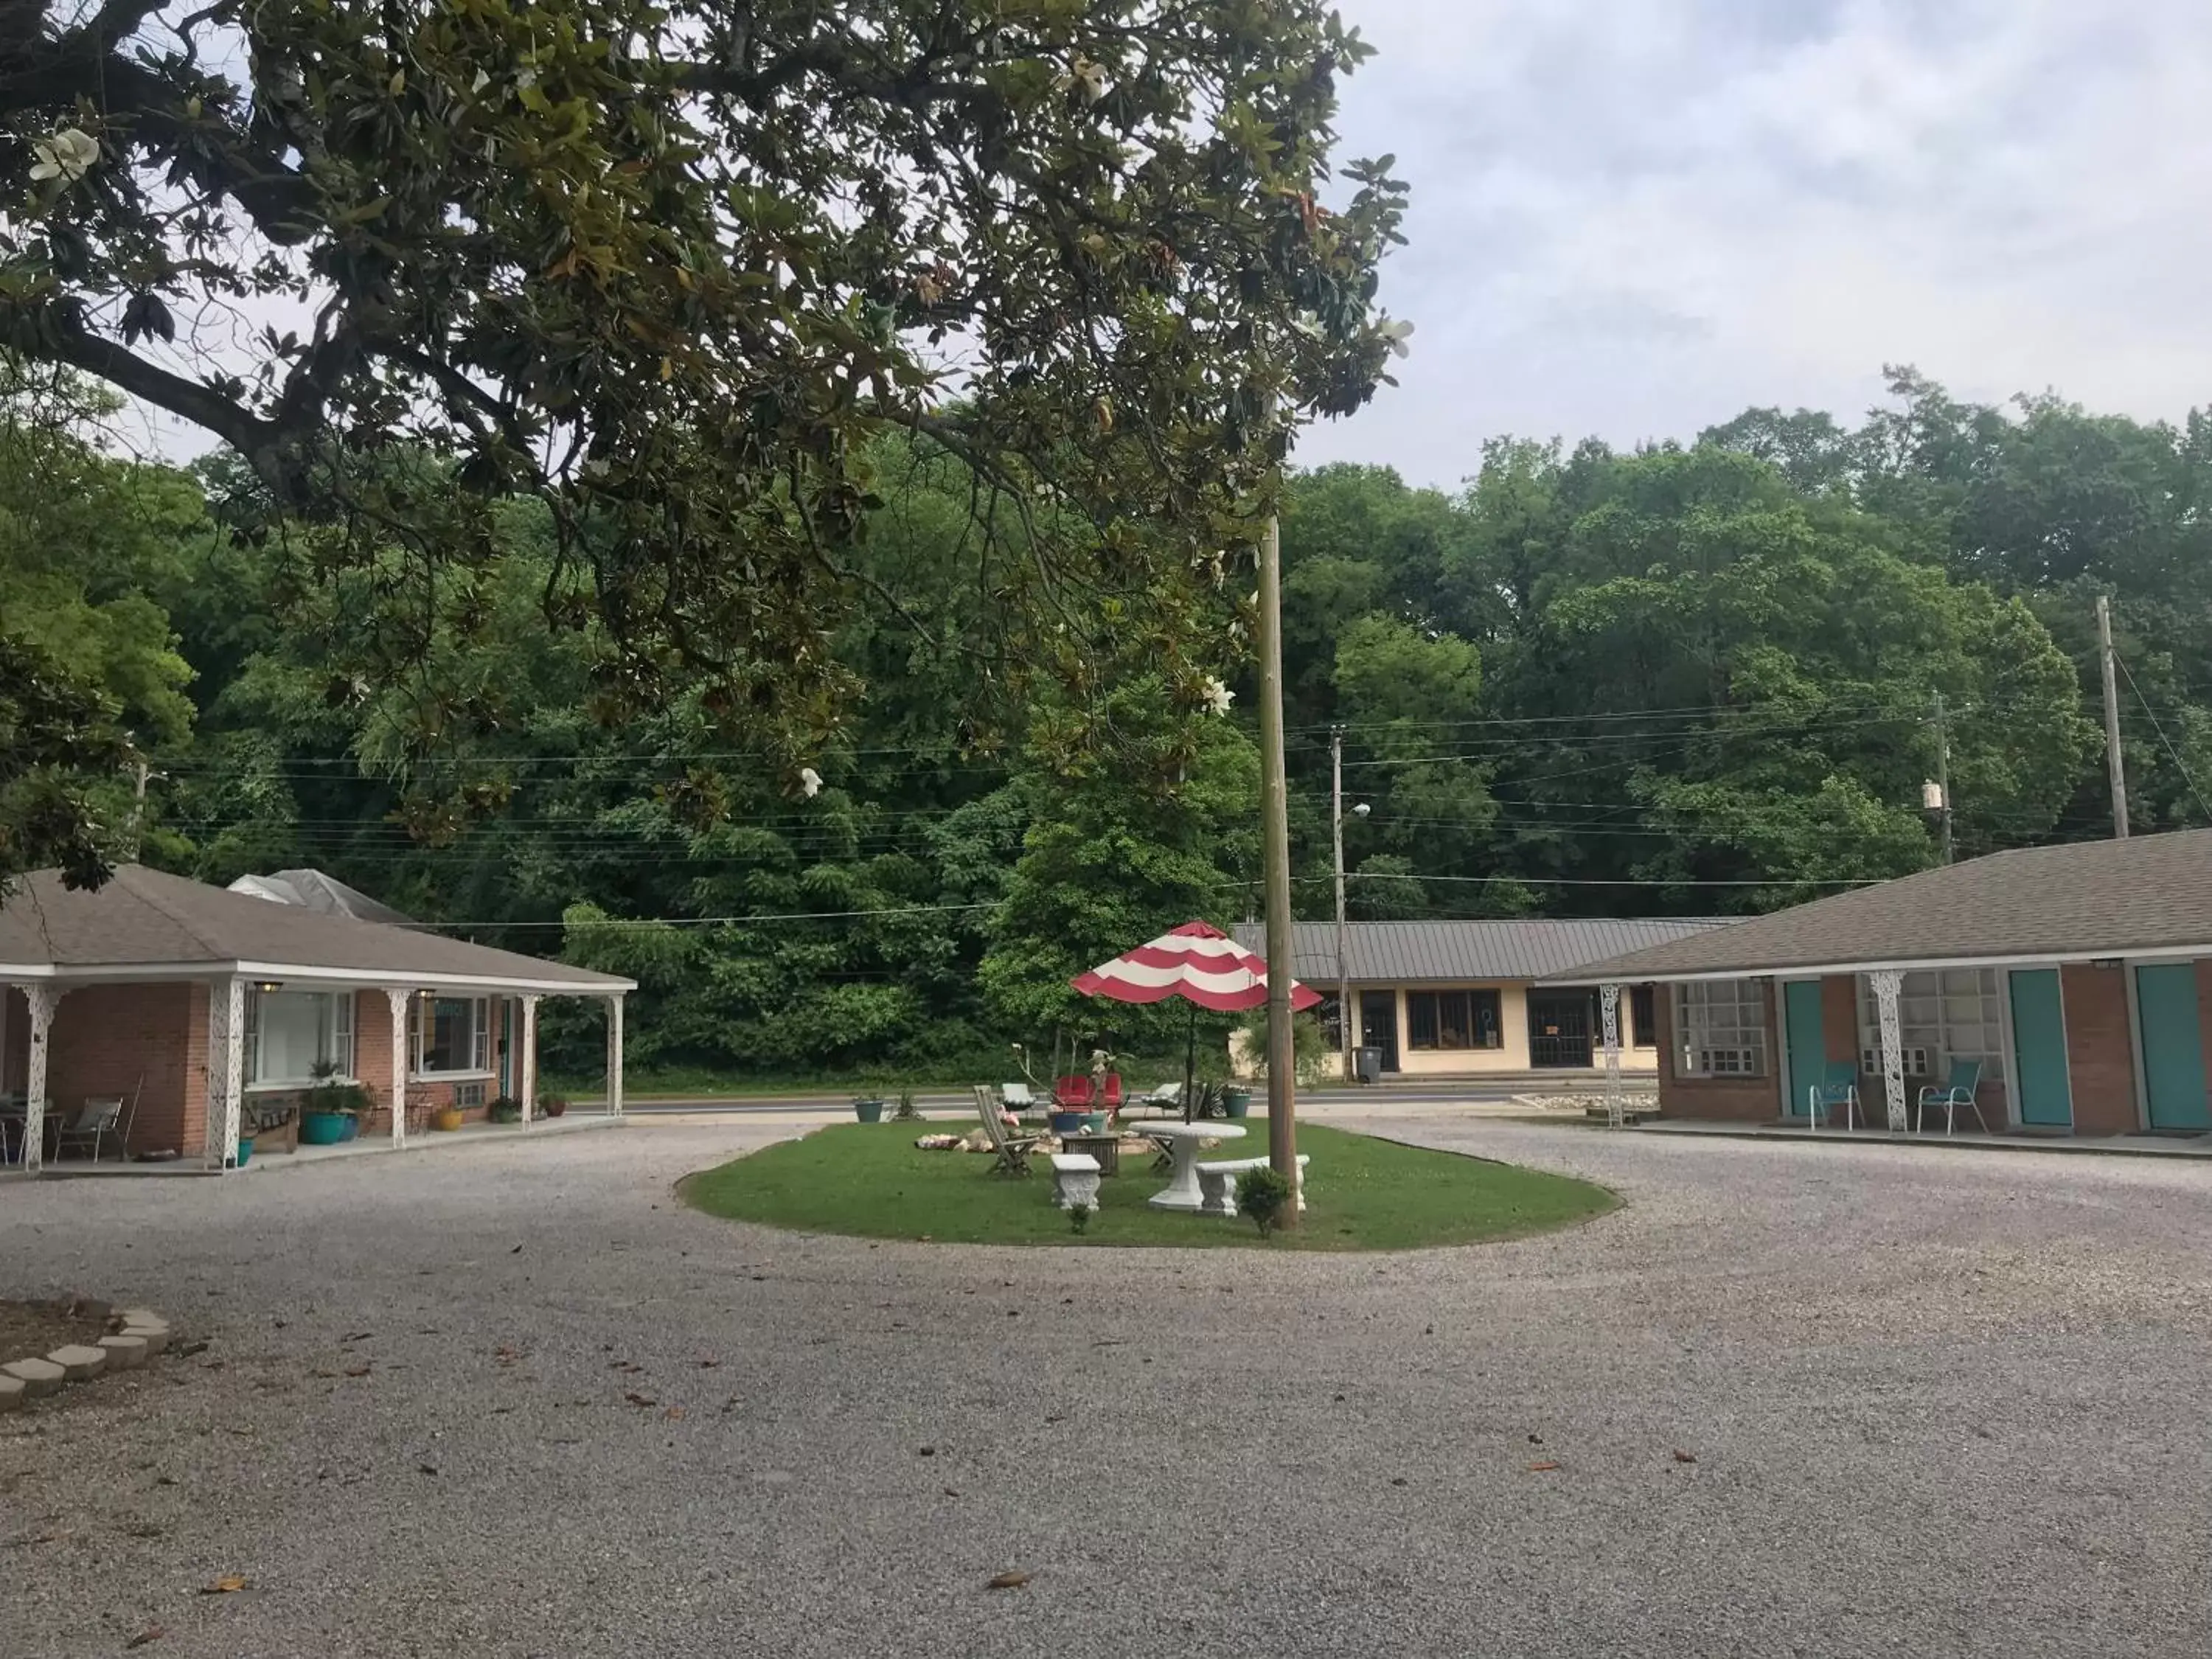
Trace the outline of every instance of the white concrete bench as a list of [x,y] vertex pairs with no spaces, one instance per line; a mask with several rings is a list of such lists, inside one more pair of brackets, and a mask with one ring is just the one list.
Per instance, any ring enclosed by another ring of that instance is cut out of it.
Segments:
[[[1199,1162],[1196,1166],[1202,1198],[1200,1213],[1232,1217],[1238,1214],[1236,1196],[1237,1176],[1246,1171],[1269,1166],[1271,1160],[1264,1156],[1241,1159]],[[1302,1212],[1306,1208],[1302,1178],[1310,1158],[1301,1153],[1297,1159],[1300,1176],[1296,1185],[1296,1208]]]
[[1050,1158],[1054,1182],[1054,1206],[1064,1210],[1083,1206],[1094,1211],[1097,1208],[1102,1166],[1097,1158],[1088,1154],[1051,1153]]

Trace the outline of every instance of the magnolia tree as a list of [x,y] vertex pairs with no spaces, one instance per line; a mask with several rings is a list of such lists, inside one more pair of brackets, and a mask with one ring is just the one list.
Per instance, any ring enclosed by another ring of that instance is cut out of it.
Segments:
[[439,632],[482,625],[497,502],[534,494],[553,509],[562,565],[545,589],[550,618],[603,636],[602,694],[614,713],[659,700],[680,677],[720,714],[769,732],[797,767],[855,689],[825,640],[852,607],[899,599],[854,552],[885,485],[874,469],[888,430],[955,457],[973,479],[978,605],[1002,620],[1008,675],[1048,671],[1084,699],[1109,661],[1138,654],[1194,713],[1217,697],[1224,571],[1248,545],[1297,426],[1365,403],[1406,332],[1376,307],[1376,275],[1405,207],[1389,158],[1331,167],[1337,83],[1370,50],[1319,0],[551,0],[535,4],[216,0],[196,9],[128,0],[0,6],[0,347],[91,374],[227,443],[313,573],[368,572],[380,599],[360,637],[398,660]]

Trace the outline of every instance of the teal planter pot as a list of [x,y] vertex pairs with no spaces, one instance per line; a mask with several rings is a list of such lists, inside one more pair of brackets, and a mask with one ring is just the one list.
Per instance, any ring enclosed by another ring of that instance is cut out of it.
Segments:
[[245,1168],[250,1161],[255,1144],[252,1137],[241,1137],[238,1144],[238,1151],[235,1167]]
[[1056,1134],[1063,1136],[1084,1132],[1086,1126],[1088,1115],[1079,1111],[1055,1111],[1051,1112],[1049,1118],[1051,1129]]
[[1085,1115],[1084,1126],[1086,1132],[1093,1133],[1103,1133],[1106,1128],[1108,1115],[1105,1111],[1093,1111]]
[[857,1100],[853,1103],[857,1121],[863,1123],[875,1124],[882,1121],[885,1103],[879,1099],[869,1100]]
[[349,1132],[356,1121],[349,1113],[331,1113],[309,1111],[301,1113],[299,1128],[299,1142],[304,1146],[330,1146],[338,1144],[350,1138]]
[[1232,1119],[1241,1119],[1248,1117],[1252,1100],[1252,1092],[1249,1089],[1231,1088],[1224,1091],[1222,1097],[1224,1116]]

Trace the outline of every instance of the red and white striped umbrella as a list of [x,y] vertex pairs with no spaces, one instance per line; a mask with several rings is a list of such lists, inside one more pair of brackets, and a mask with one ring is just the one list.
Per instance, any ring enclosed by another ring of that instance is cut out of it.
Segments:
[[[1267,1000],[1266,963],[1206,922],[1193,921],[1109,961],[1072,981],[1073,987],[1083,994],[1134,1004],[1151,1004],[1177,996],[1214,1012],[1238,1012],[1261,1007]],[[1294,981],[1291,999],[1294,1009],[1310,1009],[1322,1000],[1319,994]]]

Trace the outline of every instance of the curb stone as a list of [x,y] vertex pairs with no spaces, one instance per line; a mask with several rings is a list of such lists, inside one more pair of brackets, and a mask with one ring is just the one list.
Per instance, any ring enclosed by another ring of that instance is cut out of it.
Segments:
[[27,1356],[0,1364],[0,1414],[18,1409],[29,1401],[57,1393],[67,1383],[90,1380],[106,1372],[135,1369],[167,1347],[171,1338],[168,1322],[153,1311],[141,1309],[108,1316],[110,1330],[92,1343],[70,1343],[57,1347],[47,1357]]

